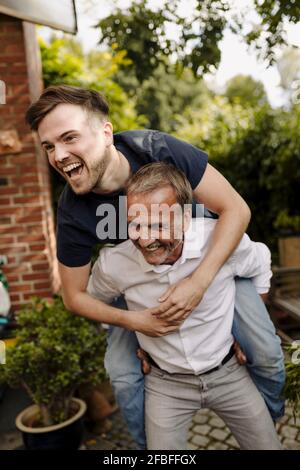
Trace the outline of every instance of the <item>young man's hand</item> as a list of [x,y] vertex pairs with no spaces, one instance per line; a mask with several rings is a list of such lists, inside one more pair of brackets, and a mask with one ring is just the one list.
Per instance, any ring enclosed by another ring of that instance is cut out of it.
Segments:
[[164,336],[178,330],[183,320],[179,319],[176,320],[168,318],[160,318],[152,314],[156,311],[156,308],[151,308],[141,311],[126,311],[126,326],[124,322],[124,327],[141,333],[147,336],[152,337],[159,337]]

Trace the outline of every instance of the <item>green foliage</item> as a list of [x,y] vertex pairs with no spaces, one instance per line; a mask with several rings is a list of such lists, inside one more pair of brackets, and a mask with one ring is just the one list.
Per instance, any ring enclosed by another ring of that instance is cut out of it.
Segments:
[[103,358],[106,345],[105,335],[98,324],[72,314],[66,310],[60,297],[55,297],[51,303],[35,297],[18,315],[17,345],[7,349],[6,364],[0,368],[0,381],[8,383],[12,387],[24,387],[34,402],[39,406],[44,425],[56,424],[64,420],[68,417],[70,409],[70,400],[78,387],[83,384],[99,384],[105,376]]
[[254,0],[254,6],[260,18],[259,24],[253,26],[252,30],[244,37],[249,44],[254,44],[259,52],[262,58],[267,60],[271,64],[275,63],[276,49],[280,46],[287,44],[287,35],[285,29],[286,22],[290,22],[295,24],[300,21],[300,6],[298,0]]
[[294,341],[287,349],[288,355],[289,353],[289,358],[286,362],[286,379],[285,386],[283,392],[286,399],[288,399],[293,408],[294,416],[298,414],[300,410],[300,346],[299,342]]
[[[164,0],[159,8],[153,10],[147,0],[134,0],[127,9],[116,7],[113,13],[98,22],[98,26],[100,30],[100,43],[106,44],[117,51],[126,50],[132,62],[130,66],[140,83],[150,77],[161,63],[166,67],[166,58],[175,57],[178,62],[179,68],[189,67],[193,72],[195,76],[214,71],[218,66],[221,58],[220,43],[224,36],[225,29],[230,30],[244,40],[247,44],[255,46],[257,53],[271,64],[274,62],[276,48],[287,43],[285,24],[288,21],[296,23],[300,20],[300,8],[296,0],[254,0],[254,6],[258,19],[256,23],[249,22],[249,5],[241,6],[238,11],[234,9],[231,0],[197,0],[196,7],[188,11],[189,16],[182,17],[178,13],[179,0]],[[170,23],[176,26],[178,33],[177,41],[168,37],[167,30]]]
[[173,132],[176,127],[176,115],[183,113],[187,107],[200,108],[210,93],[203,81],[195,78],[191,71],[186,68],[181,72],[181,76],[178,78],[175,68],[170,65],[168,74],[162,65],[155,70],[153,75],[143,82],[138,88],[136,94],[136,107],[139,112],[147,117],[150,129],[158,129],[167,132]]
[[300,108],[296,106],[291,112],[280,109],[274,110],[268,105],[252,107],[246,107],[236,102],[230,103],[227,97],[215,97],[208,100],[200,110],[188,109],[182,116],[178,116],[177,136],[192,143],[208,152],[210,156],[210,161],[233,185],[247,201],[252,211],[252,220],[248,231],[254,239],[264,241],[275,250],[276,242],[274,227],[278,216],[282,211],[287,210],[290,216],[299,216],[299,200],[297,196],[300,183],[300,144],[299,140]]
[[246,106],[254,107],[261,106],[267,104],[268,100],[264,86],[261,82],[254,79],[250,76],[238,75],[227,81],[225,95],[231,103],[236,102]]
[[[166,38],[166,34],[165,27],[170,18],[171,10],[167,4],[156,12],[147,6],[147,0],[140,1],[134,1],[127,10],[117,8],[114,13],[99,21],[98,25],[101,30],[101,35],[100,42],[108,45],[117,51],[126,50],[128,57],[131,61],[131,67],[134,67],[135,73],[139,83],[150,76],[162,61],[164,56],[169,56],[173,48],[173,42]],[[176,19],[173,13],[173,19]]]
[[282,230],[287,230],[290,232],[296,233],[300,233],[300,215],[296,215],[292,216],[288,214],[289,210],[285,209],[281,211],[280,211],[274,223],[274,227],[279,230],[284,231]]
[[88,88],[96,90],[104,95],[110,104],[110,118],[116,132],[123,130],[141,128],[145,123],[145,118],[142,116],[137,116],[135,109],[135,101],[133,97],[129,97],[126,93],[113,79],[120,66],[128,66],[128,60],[124,51],[119,52],[113,55],[112,53],[103,51],[93,51],[84,55],[80,44],[73,39],[53,37],[49,45],[42,40],[40,42],[43,72],[44,86],[66,84]]

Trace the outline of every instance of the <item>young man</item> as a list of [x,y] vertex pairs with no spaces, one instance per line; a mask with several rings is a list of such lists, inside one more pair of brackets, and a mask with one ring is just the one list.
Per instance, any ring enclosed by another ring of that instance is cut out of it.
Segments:
[[[113,325],[110,331],[105,362],[116,396],[131,432],[140,447],[145,447],[144,430],[144,379],[136,353],[137,343],[134,330],[150,336],[161,336],[175,331],[200,301],[219,270],[237,246],[249,222],[249,210],[246,204],[226,180],[207,161],[207,155],[197,148],[157,131],[129,131],[113,135],[112,125],[108,119],[108,105],[101,95],[94,91],[65,86],[47,88],[37,102],[30,107],[27,113],[27,121],[33,130],[37,131],[50,163],[65,179],[67,183],[59,202],[57,217],[57,252],[65,305],[73,312],[91,319]],[[122,309],[111,306],[89,296],[86,291],[90,271],[92,247],[101,241],[113,243],[124,241],[124,236],[119,236],[119,224],[126,223],[126,213],[119,203],[125,185],[130,175],[148,162],[165,161],[173,164],[185,173],[193,189],[193,197],[219,216],[206,254],[192,274],[167,290],[161,296],[157,307],[139,312],[131,311],[125,316]],[[274,330],[263,304],[250,281],[244,279],[237,281],[236,312],[234,323],[235,336],[241,343],[253,369],[253,378],[263,394],[275,420],[283,414],[283,403],[279,398],[284,379],[283,362],[279,339],[273,335]],[[115,207],[117,224],[113,231],[109,230],[103,235],[103,230],[97,230],[105,218],[105,208]]]
[[[145,399],[146,433],[149,450],[177,450],[186,448],[188,430],[194,413],[201,407],[209,407],[222,417],[231,429],[242,449],[277,450],[281,448],[271,417],[262,398],[252,381],[245,366],[240,366],[234,356],[232,331],[235,291],[234,276],[251,277],[259,294],[266,294],[270,285],[271,271],[270,252],[264,244],[251,242],[248,236],[244,235],[238,247],[218,272],[202,299],[178,330],[169,335],[154,339],[137,331],[139,343],[152,359],[153,366],[151,372],[146,376]],[[184,174],[174,167],[163,163],[154,163],[143,167],[129,180],[127,193],[129,232],[129,240],[113,248],[104,248],[94,266],[90,280],[88,290],[94,297],[110,303],[114,297],[123,294],[130,309],[138,311],[156,306],[158,297],[171,285],[191,275],[207,251],[216,221],[211,219],[191,219],[188,207],[192,202],[192,190]]]

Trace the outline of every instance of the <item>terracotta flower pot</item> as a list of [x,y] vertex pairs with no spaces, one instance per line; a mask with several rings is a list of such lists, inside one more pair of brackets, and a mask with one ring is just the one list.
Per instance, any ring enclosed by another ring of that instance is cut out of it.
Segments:
[[26,449],[31,450],[61,450],[65,449],[74,450],[78,449],[81,443],[83,434],[83,416],[86,410],[86,405],[84,401],[73,397],[72,402],[76,404],[78,409],[75,414],[69,419],[61,423],[55,425],[44,427],[31,427],[25,423],[32,422],[34,416],[38,415],[39,410],[37,405],[31,405],[20,413],[16,419],[16,427],[22,432],[23,440]]

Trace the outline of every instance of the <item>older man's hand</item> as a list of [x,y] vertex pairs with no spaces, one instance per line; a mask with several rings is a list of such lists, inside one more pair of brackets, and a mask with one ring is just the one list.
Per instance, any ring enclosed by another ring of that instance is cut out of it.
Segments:
[[159,299],[161,303],[157,308],[153,309],[152,314],[159,318],[164,319],[184,321],[188,316],[201,301],[205,291],[193,278],[189,277],[171,286]]

